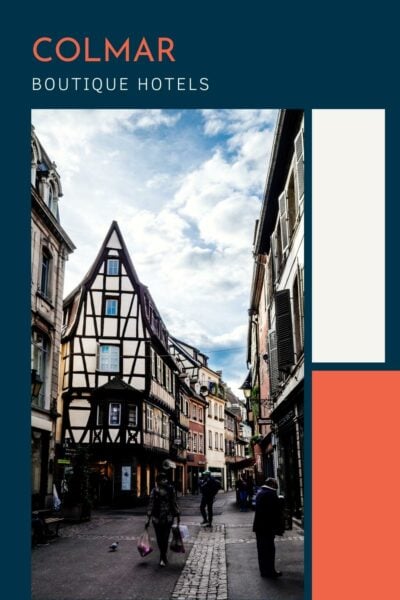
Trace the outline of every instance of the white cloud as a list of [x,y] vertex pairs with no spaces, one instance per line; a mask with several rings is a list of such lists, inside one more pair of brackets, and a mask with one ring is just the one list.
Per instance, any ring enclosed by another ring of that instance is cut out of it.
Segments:
[[112,221],[117,219],[140,280],[148,286],[171,333],[201,348],[213,350],[211,368],[224,370],[223,377],[233,388],[244,380],[246,368],[247,311],[251,281],[252,263],[251,250],[255,220],[259,215],[273,133],[273,122],[277,111],[261,110],[232,110],[178,111],[150,110],[34,110],[33,121],[38,136],[52,160],[56,161],[62,180],[64,195],[60,202],[61,223],[77,247],[67,263],[65,293],[69,293],[81,280],[94,260]]

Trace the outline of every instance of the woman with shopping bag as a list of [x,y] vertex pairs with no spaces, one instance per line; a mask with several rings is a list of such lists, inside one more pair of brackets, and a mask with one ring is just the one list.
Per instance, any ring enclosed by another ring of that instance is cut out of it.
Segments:
[[145,527],[148,528],[151,519],[155,530],[157,543],[160,553],[160,566],[165,567],[167,563],[168,542],[170,533],[174,518],[176,516],[178,525],[180,522],[180,514],[175,492],[174,487],[168,482],[165,472],[160,472],[156,478],[156,484],[151,492],[149,505],[147,514],[148,518]]

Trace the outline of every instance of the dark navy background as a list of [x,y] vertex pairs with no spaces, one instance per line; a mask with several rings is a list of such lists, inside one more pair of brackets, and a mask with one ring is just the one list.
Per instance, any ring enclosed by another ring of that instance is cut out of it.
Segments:
[[[233,2],[152,2],[147,4],[116,1],[108,2],[31,3],[30,7],[15,3],[2,9],[3,291],[2,312],[5,327],[1,354],[4,385],[1,435],[4,586],[11,597],[30,598],[30,108],[306,108],[306,599],[311,598],[311,108],[386,108],[387,138],[386,364],[372,368],[400,369],[400,307],[399,276],[400,236],[398,157],[400,111],[398,94],[398,23],[388,1],[377,4],[339,1],[335,3],[273,3],[249,0],[236,6]],[[136,44],[144,34],[150,43],[159,36],[173,37],[176,62],[39,63],[32,56],[33,41],[41,36],[85,38],[102,41],[106,36],[117,47],[127,36]],[[129,77],[131,91],[105,94],[82,92],[32,93],[32,77]],[[209,78],[209,92],[136,92],[132,85],[137,77],[192,77],[194,83],[201,77]],[[316,365],[315,368],[353,368],[355,365]],[[371,239],[370,254],[374,252],[374,239]],[[371,329],[374,327],[374,315],[371,314]]]

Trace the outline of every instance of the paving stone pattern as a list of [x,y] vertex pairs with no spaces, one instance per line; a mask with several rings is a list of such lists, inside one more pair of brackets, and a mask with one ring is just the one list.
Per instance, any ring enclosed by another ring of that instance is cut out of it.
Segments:
[[219,524],[209,528],[203,528],[199,531],[185,565],[171,596],[171,600],[227,600],[228,596],[227,585],[227,572],[225,546],[225,525]]

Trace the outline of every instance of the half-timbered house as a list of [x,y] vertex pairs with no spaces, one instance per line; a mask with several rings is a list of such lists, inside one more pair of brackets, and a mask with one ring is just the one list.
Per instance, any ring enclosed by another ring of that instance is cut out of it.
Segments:
[[177,366],[168,349],[168,332],[147,287],[140,282],[117,223],[114,221],[92,266],[82,282],[64,301],[64,326],[63,330],[60,393],[60,409],[63,415],[62,424],[58,433],[60,455],[72,464],[66,470],[73,468],[73,455],[78,447],[87,448],[92,472],[92,491],[99,504],[134,504],[139,498],[147,496],[164,461],[170,457],[174,440],[181,439],[182,447],[186,448],[187,427],[180,422]]
[[202,365],[207,363],[208,357],[195,348],[171,336],[170,341],[170,351],[178,365],[180,377],[180,388],[181,418],[187,416],[189,429],[186,460],[186,491],[193,493],[198,493],[199,487],[199,479],[206,466],[205,439],[205,425],[208,389],[204,385],[202,390],[199,380],[199,371]]

